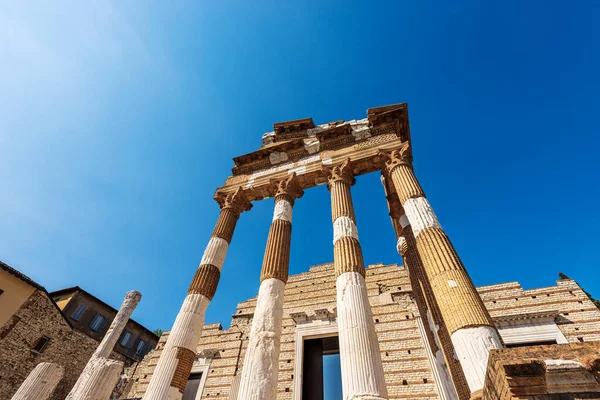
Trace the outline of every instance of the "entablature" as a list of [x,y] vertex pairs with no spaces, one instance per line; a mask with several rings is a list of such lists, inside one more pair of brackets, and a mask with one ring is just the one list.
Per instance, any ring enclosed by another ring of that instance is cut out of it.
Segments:
[[310,118],[279,123],[274,124],[274,131],[263,135],[263,146],[257,151],[234,158],[233,175],[228,178],[223,186],[217,189],[217,193],[226,194],[234,191],[241,187],[249,201],[259,200],[273,196],[272,182],[284,179],[291,173],[296,173],[300,187],[304,189],[326,183],[326,173],[323,167],[340,164],[350,157],[354,175],[360,175],[379,170],[382,166],[380,151],[388,151],[396,149],[404,142],[410,140],[407,109],[406,103],[370,109],[367,112],[368,117],[361,120],[337,121],[316,126]]

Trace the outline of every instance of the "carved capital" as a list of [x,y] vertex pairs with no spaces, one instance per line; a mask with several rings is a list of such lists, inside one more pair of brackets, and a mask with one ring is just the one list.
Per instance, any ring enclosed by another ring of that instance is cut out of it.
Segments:
[[227,208],[231,209],[238,214],[241,214],[241,212],[250,210],[252,207],[252,205],[245,195],[241,186],[235,192],[227,194],[219,192],[215,195],[214,199],[219,203],[221,209]]
[[347,158],[342,164],[335,166],[331,168],[326,168],[325,171],[327,175],[328,183],[328,188],[330,188],[333,183],[340,181],[346,183],[351,186],[355,183],[355,179],[350,158]]
[[272,183],[274,190],[274,195],[276,199],[279,196],[285,196],[289,198],[292,202],[296,199],[302,197],[304,193],[302,188],[299,183],[296,173],[294,172],[285,179],[278,181],[273,181]]
[[406,141],[397,149],[388,152],[380,151],[379,154],[383,159],[387,168],[390,172],[397,166],[402,165],[406,165],[411,166],[412,162],[412,154],[409,142]]

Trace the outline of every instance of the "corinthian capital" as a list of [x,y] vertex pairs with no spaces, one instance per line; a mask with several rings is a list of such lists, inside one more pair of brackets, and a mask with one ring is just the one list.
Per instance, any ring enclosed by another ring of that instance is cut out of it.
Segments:
[[220,205],[221,209],[228,208],[239,214],[244,211],[247,211],[251,209],[252,205],[245,195],[241,186],[235,192],[227,194],[220,192],[217,193],[214,198]]
[[335,166],[331,168],[326,168],[325,171],[327,175],[328,183],[328,187],[331,187],[332,184],[340,181],[352,185],[355,183],[355,179],[350,158],[347,158],[342,164]]
[[302,188],[299,183],[296,173],[294,172],[285,179],[278,181],[272,182],[275,190],[275,197],[282,196],[287,196],[292,202],[296,199],[302,197],[304,193]]
[[408,141],[406,141],[397,149],[388,152],[380,151],[379,154],[384,160],[388,171],[391,171],[395,167],[399,165],[411,165],[412,161],[412,157],[410,145]]

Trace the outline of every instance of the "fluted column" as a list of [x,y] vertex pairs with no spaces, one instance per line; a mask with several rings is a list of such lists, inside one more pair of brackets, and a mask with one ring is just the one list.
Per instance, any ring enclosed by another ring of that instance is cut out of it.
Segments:
[[88,399],[91,392],[98,391],[100,387],[112,386],[111,392],[117,382],[124,363],[120,363],[120,368],[115,380],[106,381],[105,379],[112,379],[115,374],[99,374],[94,371],[101,365],[113,365],[111,370],[118,369],[113,364],[117,362],[108,359],[117,341],[121,335],[132,313],[141,299],[141,294],[136,291],[130,291],[126,295],[124,300],[120,308],[99,345],[84,368],[77,381],[66,398],[66,400],[73,400]]
[[406,141],[401,148],[390,153],[381,153],[386,161],[387,172],[390,176],[415,238],[417,251],[422,261],[426,277],[430,284],[442,318],[448,329],[457,356],[460,362],[470,389],[471,393],[479,392],[483,387],[489,353],[489,350],[502,347],[502,342],[490,316],[446,233],[442,229],[437,218],[413,172],[409,145]]
[[269,233],[263,262],[260,287],[242,372],[237,400],[262,399],[260,400],[276,400],[281,335],[282,331],[284,289],[288,278],[292,224],[292,208],[296,199],[302,196],[303,192],[294,173],[276,184],[275,205],[273,218]]
[[388,398],[381,358],[380,350],[368,297],[365,279],[365,270],[361,247],[358,238],[358,233],[350,189],[355,182],[350,159],[328,171],[328,187],[331,193],[332,213],[334,232],[334,263],[336,275],[337,305],[337,314],[343,396],[344,400],[379,400]]
[[397,194],[384,168],[381,176],[385,192],[391,219],[396,235],[397,240],[396,247],[403,260],[403,264],[409,273],[411,285],[420,316],[416,318],[422,334],[425,338],[428,358],[432,367],[437,388],[441,399],[455,399],[466,400],[470,398],[470,391],[460,364],[456,358],[450,336],[441,316],[429,282],[424,271],[423,264],[418,253],[414,236]]
[[109,399],[118,381],[124,366],[123,362],[102,357],[97,357],[91,359],[81,375],[82,380],[73,396],[67,398],[77,400],[105,400]]
[[238,219],[242,211],[252,208],[241,187],[236,192],[228,195],[217,195],[216,199],[222,208],[212,235],[207,246],[199,266],[189,287],[188,293],[178,314],[144,396],[143,400],[180,400],[186,385],[196,353],[198,344],[203,328],[206,308],[214,296],[220,276],[220,272]]
[[61,365],[53,363],[43,362],[37,365],[21,385],[15,394],[13,395],[12,400],[47,400],[51,395],[62,378],[64,373],[64,369]]

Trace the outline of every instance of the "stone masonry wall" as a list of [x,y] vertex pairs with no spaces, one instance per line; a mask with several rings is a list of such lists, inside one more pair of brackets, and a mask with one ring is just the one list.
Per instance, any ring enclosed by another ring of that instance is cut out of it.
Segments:
[[[0,399],[10,399],[35,366],[41,362],[52,362],[62,365],[65,370],[65,374],[54,393],[52,399],[64,399],[74,384],[99,342],[71,328],[44,291],[36,290],[22,306],[0,330]],[[32,350],[36,343],[43,335],[51,339],[41,353],[37,353]],[[117,353],[113,352],[111,358],[121,361],[126,361],[124,357]]]
[[[423,341],[416,322],[418,311],[412,299],[411,287],[407,271],[403,266],[377,264],[366,269],[366,281],[382,357],[390,399],[407,399],[430,400],[439,399]],[[558,310],[557,325],[570,342],[600,340],[600,312],[573,280],[560,280],[556,286],[525,291],[515,282],[477,288],[493,317],[552,310]],[[332,263],[311,267],[308,272],[290,276],[285,291],[283,330],[279,365],[278,400],[293,400],[294,378],[295,323],[290,314],[303,312],[310,316],[315,314],[315,310],[327,310],[332,316],[336,306],[335,276]],[[244,360],[256,298],[239,303],[229,329],[223,330],[221,324],[205,325],[198,348],[198,353],[219,351],[211,361],[202,395],[203,400],[228,399],[234,376],[239,376]],[[156,349],[147,355],[137,369],[127,398],[142,397],[168,335],[167,331],[160,340]]]
[[492,317],[547,311],[559,311],[555,322],[568,341],[575,342],[600,341],[600,311],[573,279],[558,280],[556,286],[524,290],[518,282],[513,282],[479,287],[478,290],[484,302]]

